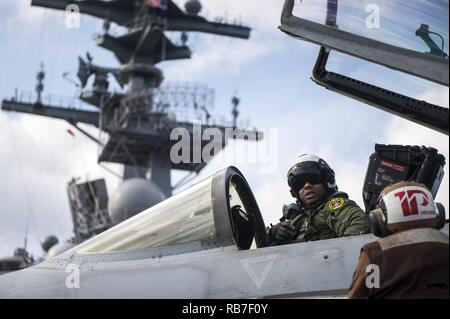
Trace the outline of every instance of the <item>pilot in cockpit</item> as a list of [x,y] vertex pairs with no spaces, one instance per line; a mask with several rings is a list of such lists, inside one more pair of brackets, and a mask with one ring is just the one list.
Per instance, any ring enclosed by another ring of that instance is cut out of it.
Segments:
[[370,232],[370,225],[368,216],[354,201],[350,200],[346,193],[338,191],[334,172],[324,160],[314,155],[301,155],[297,163],[289,170],[287,177],[292,196],[296,199],[296,203],[283,206],[283,216],[278,224],[271,226],[268,230],[268,235],[271,245],[277,245],[298,242],[312,241],[365,234]]

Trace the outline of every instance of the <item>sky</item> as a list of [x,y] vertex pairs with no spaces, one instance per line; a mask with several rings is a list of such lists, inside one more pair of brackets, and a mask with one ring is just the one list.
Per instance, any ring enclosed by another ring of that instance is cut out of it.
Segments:
[[[282,0],[204,0],[202,14],[210,19],[219,16],[240,20],[253,29],[248,41],[209,35],[190,34],[188,43],[194,53],[191,60],[160,63],[158,66],[164,71],[166,82],[183,81],[204,83],[215,90],[214,114],[231,117],[231,98],[236,92],[241,99],[240,118],[250,120],[249,129],[258,128],[266,133],[266,140],[256,143],[233,142],[213,160],[191,183],[195,183],[230,165],[238,167],[247,179],[254,193],[266,223],[276,223],[281,216],[281,206],[292,201],[286,181],[286,173],[299,155],[306,153],[320,155],[336,171],[338,187],[363,207],[362,188],[369,157],[374,151],[374,144],[424,145],[437,148],[447,159],[449,154],[448,137],[444,135],[319,87],[309,79],[319,48],[315,45],[295,40],[278,30]],[[105,177],[110,197],[121,181],[97,164],[98,147],[87,138],[76,132],[74,137],[67,134],[68,124],[63,121],[1,111],[0,116],[0,222],[0,257],[11,255],[16,247],[23,245],[24,237],[28,233],[28,247],[36,257],[43,253],[39,244],[47,235],[55,234],[61,241],[71,237],[72,226],[66,192],[67,183],[75,176],[85,180]],[[77,56],[90,52],[96,64],[116,68],[119,64],[112,53],[95,46],[93,34],[101,30],[102,23],[99,19],[82,16],[79,30],[64,28],[64,14],[53,10],[31,7],[29,0],[5,0],[0,2],[0,44],[0,98],[10,98],[16,89],[33,92],[37,73],[43,61],[46,74],[44,93],[59,97],[55,100],[73,99],[80,93],[79,89],[61,76],[66,71],[74,81],[77,68]],[[337,53],[332,53],[329,69],[423,100],[449,107],[448,89]],[[449,210],[448,167],[437,199]],[[381,28],[384,20],[390,27],[393,15],[387,13],[384,19],[382,10],[380,17]],[[120,174],[121,166],[112,164],[105,164],[110,169]],[[98,137],[96,129],[84,127]],[[184,175],[174,174],[174,183]]]

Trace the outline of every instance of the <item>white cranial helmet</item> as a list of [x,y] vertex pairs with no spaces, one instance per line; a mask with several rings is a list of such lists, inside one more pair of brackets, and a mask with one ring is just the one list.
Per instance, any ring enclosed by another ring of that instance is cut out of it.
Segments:
[[381,237],[394,233],[408,229],[429,227],[441,229],[445,224],[445,209],[441,204],[435,203],[432,195],[425,185],[412,182],[401,182],[385,188],[380,195],[378,208],[372,211],[369,216],[371,221],[371,228],[374,235]]

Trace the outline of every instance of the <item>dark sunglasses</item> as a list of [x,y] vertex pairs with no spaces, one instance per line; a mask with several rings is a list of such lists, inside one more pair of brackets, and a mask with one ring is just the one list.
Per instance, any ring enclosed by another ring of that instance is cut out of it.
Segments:
[[296,190],[297,190],[303,189],[307,182],[308,183],[312,185],[315,185],[323,183],[322,177],[319,175],[303,175],[298,177],[297,177],[294,183],[294,186]]

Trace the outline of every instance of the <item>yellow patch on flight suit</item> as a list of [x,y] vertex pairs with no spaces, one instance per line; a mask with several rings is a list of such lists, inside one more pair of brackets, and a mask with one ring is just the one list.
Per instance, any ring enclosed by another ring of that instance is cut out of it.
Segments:
[[342,198],[335,198],[331,200],[330,200],[327,205],[328,210],[332,211],[332,212],[336,211],[340,209],[344,206],[345,202],[346,201]]

